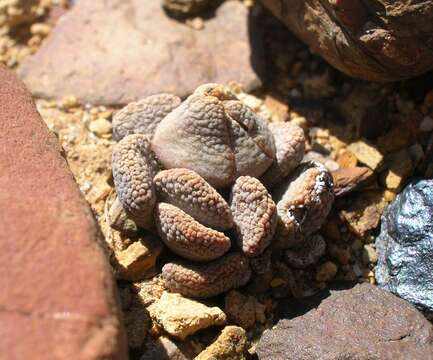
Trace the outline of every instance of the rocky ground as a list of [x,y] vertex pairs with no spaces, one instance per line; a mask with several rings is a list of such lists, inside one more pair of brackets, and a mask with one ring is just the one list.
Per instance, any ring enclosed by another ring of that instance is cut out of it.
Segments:
[[[109,225],[113,220],[109,210],[114,199],[113,181],[111,171],[112,131],[112,116],[119,108],[129,90],[135,95],[140,96],[134,81],[124,83],[118,94],[112,86],[109,94],[95,96],[85,91],[60,96],[53,100],[35,98],[37,108],[51,131],[56,134],[79,187],[90,205],[104,235],[107,250],[117,279],[127,332],[131,358],[151,359],[164,352],[172,359],[198,358],[239,359],[256,356],[256,344],[264,330],[270,328],[281,318],[292,314],[303,298],[317,296],[336,284],[361,283],[376,284],[375,268],[378,260],[374,238],[379,234],[381,217],[389,204],[411,179],[418,177],[429,178],[433,177],[433,99],[432,74],[401,83],[379,84],[359,81],[346,77],[309,52],[307,47],[296,39],[276,20],[262,8],[253,6],[254,1],[244,1],[242,6],[260,17],[264,39],[260,53],[263,71],[245,87],[236,83],[229,84],[240,99],[269,121],[289,121],[302,127],[307,137],[307,158],[322,162],[333,174],[337,198],[327,221],[320,231],[326,242],[326,253],[318,263],[302,270],[291,268],[283,262],[274,263],[268,271],[254,277],[247,286],[206,302],[200,302],[165,292],[158,273],[170,254],[157,239],[142,232],[131,222],[120,219],[124,232],[120,233]],[[61,16],[69,11],[67,1],[42,1],[18,17],[2,17],[2,13],[14,13],[0,8],[0,60],[11,68],[18,69],[29,55],[36,53],[58,20],[64,28]],[[209,35],[205,30],[226,13],[211,19],[198,17],[185,21],[187,28],[181,41],[190,41],[193,32],[201,44]],[[365,304],[359,290],[348,302],[352,306],[380,306],[374,298]],[[29,71],[36,66],[33,58],[31,65],[24,63],[24,78],[36,84]],[[414,358],[430,351],[427,344],[425,348],[413,348]],[[104,75],[109,76],[117,64],[111,59]],[[405,308],[411,321],[425,321],[415,315]],[[167,80],[175,84],[183,79],[178,75]],[[322,306],[334,309],[339,307],[329,301]],[[187,84],[181,91],[183,95],[189,92],[192,85]],[[196,81],[205,82],[209,69]],[[261,355],[260,359],[274,359],[273,355]],[[53,49],[51,45],[40,50],[46,53]],[[298,322],[307,334],[312,330]],[[46,82],[48,91],[58,90]],[[243,60],[233,66],[242,69]],[[419,338],[433,336],[419,332]],[[86,82],[73,86],[86,88]],[[48,61],[41,55],[38,62]],[[396,309],[405,306],[397,302]],[[357,326],[360,330],[364,325],[358,322]],[[85,101],[99,99],[99,103]],[[365,318],[370,316],[366,308]]]

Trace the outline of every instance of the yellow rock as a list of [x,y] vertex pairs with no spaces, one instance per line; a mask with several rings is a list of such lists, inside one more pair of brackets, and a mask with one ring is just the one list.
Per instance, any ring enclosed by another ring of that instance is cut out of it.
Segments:
[[272,280],[270,284],[272,288],[273,288],[283,285],[287,284],[287,281],[281,278],[276,278],[272,279]]
[[158,239],[150,237],[142,238],[138,241],[134,242],[126,249],[115,254],[119,270],[119,276],[124,279],[134,281],[142,279],[151,272],[153,272],[156,260],[161,250],[161,245]]
[[150,305],[148,309],[153,320],[169,334],[174,337],[183,340],[188,336],[202,329],[212,326],[218,326],[226,324],[226,316],[222,310],[217,307],[209,307],[197,301],[182,297],[181,294],[164,292],[159,300]]
[[383,156],[378,149],[368,142],[364,140],[361,140],[356,142],[349,145],[348,150],[352,152],[358,160],[360,162],[366,165],[375,171],[380,170],[383,164]]
[[398,190],[406,179],[412,172],[413,168],[413,164],[410,156],[408,150],[402,150],[395,153],[391,154],[387,160],[388,169],[382,176],[382,181],[386,188],[392,190]]
[[216,340],[208,347],[197,356],[194,360],[242,360],[246,359],[247,341],[245,330],[236,326],[226,326]]

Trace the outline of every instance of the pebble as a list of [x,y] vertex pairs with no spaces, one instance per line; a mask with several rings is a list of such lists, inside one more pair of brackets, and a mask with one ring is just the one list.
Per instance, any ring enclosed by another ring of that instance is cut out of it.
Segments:
[[316,280],[319,282],[327,282],[333,279],[336,275],[338,270],[337,266],[334,262],[328,261],[319,266],[317,270],[316,276]]
[[61,101],[59,107],[62,110],[68,110],[72,108],[77,107],[80,105],[78,99],[74,96],[65,96]]
[[205,25],[204,20],[200,17],[194,17],[196,18],[189,19],[186,21],[186,25],[187,25],[193,29],[196,30],[201,30],[203,29]]
[[396,193],[396,192],[390,190],[386,190],[384,193],[384,199],[388,202],[390,202],[394,200],[397,194]]
[[378,263],[377,262],[378,258],[376,251],[376,250],[372,245],[368,244],[367,243],[364,247],[362,255],[362,260],[365,265]]
[[300,127],[305,130],[306,129],[308,128],[308,123],[306,118],[302,116],[296,116],[291,119],[290,122]]
[[288,113],[289,109],[287,104],[279,99],[274,97],[271,95],[266,95],[264,102],[266,107],[272,112],[272,119],[276,121],[285,121],[288,117]]
[[102,118],[98,118],[90,123],[89,126],[89,130],[95,134],[100,137],[104,135],[111,134],[112,130],[112,126],[111,122],[106,119]]
[[388,157],[386,162],[388,169],[382,176],[382,182],[386,187],[386,188],[391,190],[395,190],[399,189],[408,176],[412,173],[413,168],[413,164],[410,156],[407,150],[403,149],[403,150],[393,153]]
[[355,167],[357,164],[357,159],[355,155],[350,151],[346,149],[345,149],[341,151],[340,151],[337,158],[337,161],[341,168],[348,168]]
[[336,196],[341,196],[346,195],[354,191],[358,190],[364,186],[371,183],[374,175],[373,171],[366,167],[354,167],[350,168],[345,168],[332,172],[333,179],[334,183],[334,191]]
[[136,295],[137,299],[140,303],[146,307],[160,299],[165,290],[164,284],[160,278],[154,277],[156,278],[149,279],[134,283],[132,288]]
[[159,300],[150,305],[148,309],[153,320],[160,326],[170,335],[183,341],[188,336],[195,333],[200,330],[212,326],[220,326],[226,323],[226,316],[222,310],[217,307],[209,307],[197,301],[185,298],[179,294],[164,292]]
[[360,140],[349,145],[348,150],[352,152],[358,160],[360,162],[366,165],[375,171],[380,169],[383,164],[383,156],[375,146],[364,140]]
[[425,132],[429,132],[433,130],[433,118],[429,117],[431,116],[428,116],[424,117],[419,126],[420,131]]
[[115,254],[116,259],[118,263],[118,267],[119,277],[123,279],[135,281],[145,278],[148,274],[153,274],[156,260],[161,251],[161,245],[158,239],[147,237],[134,242],[126,249]]
[[51,27],[49,24],[43,23],[35,23],[31,25],[30,30],[31,34],[34,35],[38,35],[42,37],[46,37],[51,31]]
[[231,290],[225,297],[225,305],[224,310],[230,322],[234,324],[238,325],[247,330],[253,327],[256,321],[256,305],[255,307],[256,302],[255,298],[251,296],[244,295],[236,290]]
[[248,344],[245,330],[237,326],[226,326],[216,340],[208,347],[197,356],[194,360],[242,360],[246,359],[247,345]]
[[273,288],[280,287],[278,286],[286,285],[288,281],[282,278],[277,278],[279,277],[272,279],[271,283],[270,281],[270,286]]
[[253,95],[245,93],[241,93],[236,96],[246,105],[249,106],[252,110],[257,111],[259,111],[261,108],[263,104],[263,100]]
[[322,164],[331,172],[335,171],[339,169],[339,164],[333,160],[325,156],[318,152],[314,151],[309,151],[304,157],[303,161],[309,161],[311,160],[319,162]]
[[361,238],[365,236],[367,232],[375,228],[379,224],[380,218],[388,202],[385,200],[381,191],[365,191],[354,199],[348,207],[340,211],[340,217],[348,223],[350,230]]

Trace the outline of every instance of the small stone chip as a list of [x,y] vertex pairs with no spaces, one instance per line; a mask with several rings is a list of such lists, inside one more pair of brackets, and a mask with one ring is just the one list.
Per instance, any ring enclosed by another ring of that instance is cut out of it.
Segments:
[[148,309],[153,320],[169,334],[174,337],[183,340],[188,336],[195,333],[200,330],[212,326],[218,326],[226,324],[226,316],[223,311],[216,307],[209,307],[199,302],[185,298],[179,294],[164,292],[159,300],[152,304]]
[[359,189],[368,184],[373,180],[374,175],[373,171],[366,167],[354,167],[350,168],[343,168],[336,171],[332,172],[332,174],[334,185],[334,192],[336,196],[343,196],[348,194]]
[[248,176],[238,177],[233,187],[230,203],[234,221],[234,226],[238,245],[247,256],[252,257],[262,254],[270,242],[275,232],[277,216],[276,207],[274,202],[264,186],[256,179]]
[[375,228],[379,223],[381,217],[386,207],[387,202],[383,195],[383,193],[379,191],[365,191],[354,199],[348,207],[340,211],[340,218],[348,223],[350,230],[361,238],[369,231]]
[[124,138],[113,147],[112,164],[113,177],[117,195],[125,210],[138,225],[150,230],[154,227],[153,216],[153,208],[156,202],[156,196],[153,184],[153,178],[158,169],[158,165],[155,157],[150,148],[150,143],[147,135],[135,134]]
[[238,291],[232,290],[225,295],[224,303],[225,301],[224,311],[228,317],[230,323],[238,325],[247,330],[253,327],[256,321],[256,299],[252,296],[248,295],[244,295]]
[[390,154],[386,161],[388,169],[382,176],[382,181],[385,185],[387,189],[394,190],[400,189],[403,183],[412,172],[413,168],[413,163],[409,153],[407,150],[403,149],[403,150]]
[[116,254],[116,259],[118,263],[119,273],[119,277],[128,280],[136,281],[142,279],[151,272],[153,273],[156,260],[161,251],[161,243],[157,238],[147,237],[134,242],[126,249]]
[[155,187],[159,200],[169,203],[178,207],[202,224],[218,230],[227,230],[233,226],[233,220],[230,208],[222,196],[199,175],[192,170],[180,168],[173,168],[175,169],[165,170],[160,172],[155,176],[154,181]]
[[340,168],[351,168],[356,166],[358,161],[355,155],[351,152],[346,149],[339,151],[339,153],[337,159],[337,163],[339,164]]
[[100,137],[104,135],[106,135],[110,134],[112,130],[112,126],[111,122],[103,118],[98,118],[90,123],[89,126],[89,130],[93,133]]
[[196,357],[194,360],[243,360],[247,359],[246,355],[248,342],[245,330],[237,326],[226,326],[216,340]]
[[251,270],[249,266],[248,259],[242,253],[230,253],[208,264],[195,265],[181,262],[175,263],[167,263],[162,270],[162,275],[165,281],[165,286],[173,292],[178,292],[188,297],[207,298],[218,295],[231,289],[240,287],[244,285],[249,281],[251,274]]
[[158,203],[155,209],[155,219],[158,232],[163,241],[172,251],[185,258],[196,261],[206,261],[213,260],[220,257],[230,249],[231,243],[230,239],[222,233],[204,226],[180,209],[175,206],[165,203]]
[[383,156],[375,146],[364,140],[361,140],[356,142],[349,145],[348,150],[352,152],[356,157],[358,161],[366,165],[374,171],[380,170],[383,164],[383,160],[384,160]]

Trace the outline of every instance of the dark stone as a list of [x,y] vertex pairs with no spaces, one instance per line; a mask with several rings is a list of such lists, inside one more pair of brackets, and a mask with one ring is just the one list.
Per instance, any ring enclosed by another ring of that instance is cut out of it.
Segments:
[[373,171],[366,167],[354,167],[352,168],[342,168],[332,172],[332,175],[334,183],[334,192],[336,196],[343,196],[358,190],[366,185],[371,183],[374,178],[374,174]]
[[306,314],[290,320],[286,319],[280,320],[274,328],[265,332],[256,348],[259,360],[284,360],[288,359],[307,360],[390,360],[405,359],[418,360],[433,359],[433,326],[413,307],[408,303],[392,294],[370,284],[361,284],[349,290],[331,291],[331,295]]
[[396,198],[385,212],[382,218],[381,232],[376,240],[376,247],[379,255],[376,271],[376,277],[379,285],[413,304],[420,309],[429,312],[433,312],[433,180],[420,180],[410,183]]

